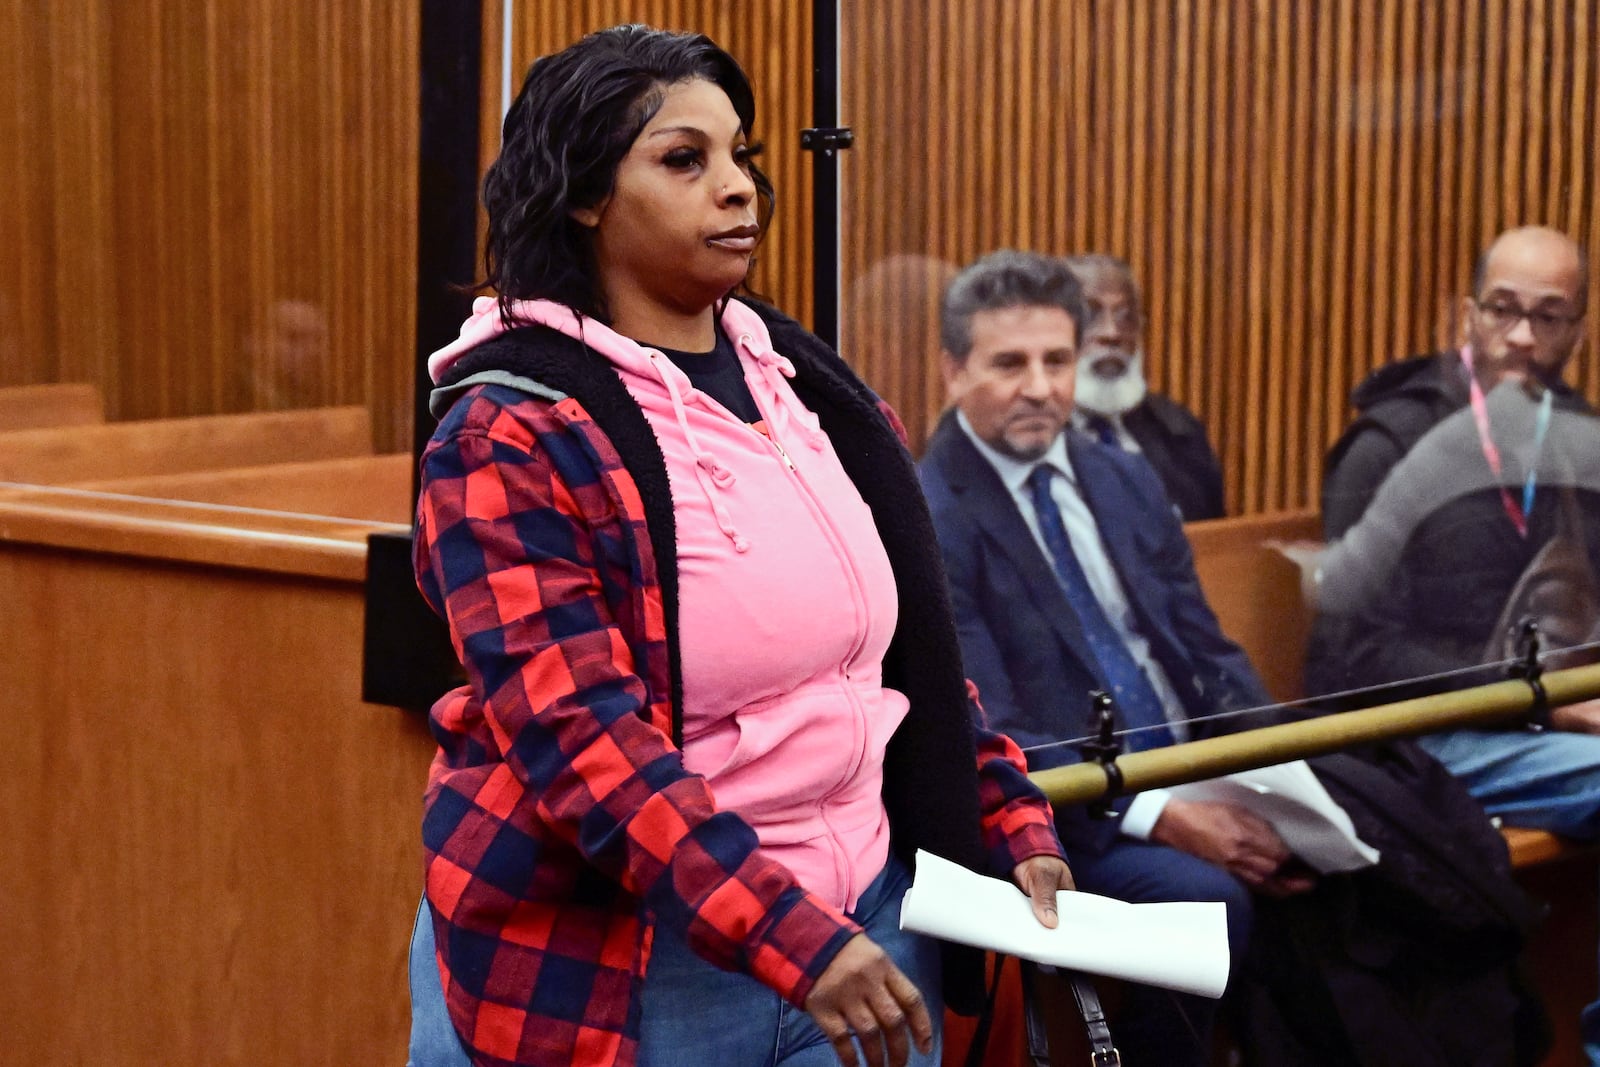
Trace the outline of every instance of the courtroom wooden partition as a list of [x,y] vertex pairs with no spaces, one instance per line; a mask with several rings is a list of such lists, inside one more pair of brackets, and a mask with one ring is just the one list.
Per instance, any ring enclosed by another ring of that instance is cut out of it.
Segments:
[[59,484],[197,471],[302,460],[363,456],[372,453],[370,415],[364,407],[349,406],[121,422],[101,425],[46,428],[0,433],[0,481]]
[[385,524],[28,489],[0,492],[0,613],[11,622],[0,655],[7,696],[0,759],[0,864],[6,888],[0,914],[0,1063],[158,1067],[173,1064],[333,1066],[404,1062],[407,1029],[406,950],[421,883],[420,800],[433,745],[420,716],[360,701],[365,537]]
[[0,387],[0,432],[43,427],[82,426],[104,422],[104,400],[97,386],[85,383],[49,383]]
[[197,502],[407,524],[411,521],[413,460],[409,452],[259,464],[220,470],[149,475],[73,483],[76,488],[144,497]]

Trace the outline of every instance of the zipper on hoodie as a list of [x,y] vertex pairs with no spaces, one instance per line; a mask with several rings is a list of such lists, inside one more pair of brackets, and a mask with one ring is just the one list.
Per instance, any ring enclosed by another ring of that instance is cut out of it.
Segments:
[[790,472],[796,472],[796,467],[787,453],[774,437],[765,434],[761,434],[752,428],[752,432],[754,432],[768,440]]

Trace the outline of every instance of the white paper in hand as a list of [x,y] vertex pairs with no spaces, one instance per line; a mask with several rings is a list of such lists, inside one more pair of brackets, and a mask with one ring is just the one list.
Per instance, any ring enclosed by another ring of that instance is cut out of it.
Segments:
[[1038,924],[1027,897],[1011,882],[979,875],[933,854],[918,851],[914,883],[902,901],[901,928],[1051,965],[1139,982],[1215,998],[1222,995],[1230,969],[1225,907],[1221,902],[1130,903],[1083,892],[1061,891],[1056,895],[1060,922],[1054,931]]
[[1357,870],[1375,864],[1380,853],[1358,838],[1349,815],[1330,796],[1303,759],[1245,771],[1221,777],[1171,787],[1170,793],[1183,799],[1235,804],[1248,810],[1270,823],[1289,849],[1320,874],[1331,874]]

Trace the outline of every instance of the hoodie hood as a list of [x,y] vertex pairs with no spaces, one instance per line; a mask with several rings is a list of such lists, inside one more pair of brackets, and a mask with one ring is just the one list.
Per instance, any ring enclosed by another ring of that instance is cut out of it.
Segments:
[[1379,402],[1402,396],[1424,399],[1442,398],[1454,403],[1464,403],[1467,396],[1464,367],[1455,351],[1411,357],[1379,367],[1360,383],[1352,392],[1352,404],[1359,411],[1365,412]]
[[[468,352],[512,330],[531,325],[553,329],[607,359],[642,406],[647,406],[639,389],[663,396],[670,406],[673,423],[693,456],[694,474],[720,530],[740,554],[749,550],[749,540],[735,527],[721,495],[733,487],[737,478],[695,430],[686,408],[696,394],[690,378],[667,357],[620,334],[595,319],[582,317],[566,305],[544,300],[512,302],[503,314],[497,298],[479,296],[457,339],[428,358],[429,377],[438,385],[452,378],[452,369]],[[722,312],[721,327],[747,364],[753,360],[761,385],[753,390],[776,442],[798,438],[814,451],[822,451],[828,443],[816,417],[782,381],[796,376],[793,363],[774,350],[766,323],[753,308],[730,298]],[[435,390],[436,399],[450,400],[464,383]]]
[[583,327],[579,316],[568,307],[551,301],[514,301],[505,314],[501,313],[498,298],[482,295],[473,301],[472,311],[461,327],[458,338],[430,355],[427,364],[430,378],[436,386],[444,381],[450,369],[461,357],[474,348],[517,327],[534,324],[546,325],[578,340],[583,341]]

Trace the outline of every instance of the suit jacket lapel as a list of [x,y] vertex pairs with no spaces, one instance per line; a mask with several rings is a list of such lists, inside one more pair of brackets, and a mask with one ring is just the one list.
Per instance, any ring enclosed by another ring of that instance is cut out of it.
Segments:
[[1029,529],[1015,502],[996,471],[975,448],[952,416],[945,416],[930,443],[930,455],[935,459],[954,493],[962,499],[967,515],[1021,574],[1035,600],[1035,606],[1057,636],[1092,675],[1099,677],[1099,668],[1054,569]]

